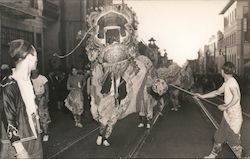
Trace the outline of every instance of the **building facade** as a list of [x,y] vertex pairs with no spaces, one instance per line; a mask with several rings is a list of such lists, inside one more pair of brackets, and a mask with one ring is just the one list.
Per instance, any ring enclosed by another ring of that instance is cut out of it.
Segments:
[[53,55],[64,55],[68,53],[79,43],[79,39],[76,38],[80,29],[84,35],[87,29],[86,17],[88,13],[101,7],[112,4],[112,0],[1,0],[0,5],[0,24],[1,28],[0,35],[0,51],[0,65],[4,64],[4,63],[12,65],[11,60],[8,54],[8,43],[15,39],[24,39],[32,43],[36,48],[38,52],[38,67],[43,73],[51,71],[53,69],[60,69],[58,68],[66,69],[73,65],[81,67],[88,62],[88,58],[84,53],[84,43],[70,56],[61,59]]
[[44,31],[44,55],[45,61],[44,59],[45,72],[47,73],[51,71],[61,67],[63,64],[63,60],[62,60],[57,57],[56,57],[52,55],[56,53],[60,54],[61,50],[61,15],[60,4],[60,0],[44,0],[44,8],[43,13],[45,26]]
[[[92,11],[100,9],[100,7],[104,7],[106,5],[110,5],[112,4],[112,0],[62,0],[60,1],[61,11],[61,27],[60,31],[61,39],[62,39],[60,43],[61,47],[60,53],[65,54],[66,54],[70,52],[79,42],[81,40],[76,38],[79,31],[83,34],[85,34],[88,29],[87,26],[86,18],[88,14]],[[77,50],[72,55],[65,58],[65,63],[67,68],[71,67],[73,65],[79,68],[83,68],[88,62],[88,59],[86,53],[85,55],[85,50],[84,41]]]
[[198,56],[197,63],[197,68],[198,66],[196,74],[200,74],[201,75],[206,73],[206,69],[204,68],[206,68],[205,59],[205,54],[203,50],[204,49],[199,49],[198,54],[197,52]]
[[44,50],[43,52],[44,46],[43,41],[44,37],[43,33],[44,25],[42,16],[43,6],[43,0],[2,0],[0,3],[0,22],[1,30],[0,35],[1,39],[0,44],[0,65],[5,63],[13,66],[10,57],[8,53],[8,43],[13,40],[18,39],[24,39],[28,41],[33,44],[36,48],[38,52],[38,67],[40,70],[44,70],[44,66],[42,65],[44,61]]
[[215,59],[215,61],[217,68],[217,73],[220,73],[220,71],[222,67],[226,60],[225,44],[224,43],[224,34],[220,31],[218,31],[217,34],[217,51]]
[[217,60],[216,60],[218,56],[217,41],[217,37],[214,35],[212,35],[209,39],[208,45],[207,43],[208,49],[206,51],[207,59],[206,57],[207,61],[207,72],[211,74],[216,74],[217,72]]
[[250,38],[249,17],[249,1],[247,0],[230,0],[226,6],[223,9],[220,14],[224,15],[224,40],[225,46],[226,60],[231,62],[235,64],[236,68],[236,73],[241,76],[245,75],[244,74],[244,64],[248,62],[250,59]]
[[13,40],[18,39],[24,39],[28,41],[35,46],[38,53],[38,69],[43,73],[45,72],[47,64],[46,65],[47,59],[46,42],[50,41],[51,44],[56,45],[56,41],[52,41],[52,37],[46,36],[46,32],[52,28],[48,23],[49,19],[58,19],[59,14],[58,11],[58,6],[50,2],[53,0],[1,0],[0,5],[0,24],[1,28],[0,37],[0,45],[1,49],[0,56],[0,65],[4,64],[15,65],[11,61],[10,57],[8,53],[8,43]]

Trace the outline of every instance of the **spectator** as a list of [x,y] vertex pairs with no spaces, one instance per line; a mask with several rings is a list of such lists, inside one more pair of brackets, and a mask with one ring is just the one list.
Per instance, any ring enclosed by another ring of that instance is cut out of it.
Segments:
[[71,75],[69,75],[67,82],[67,88],[70,92],[66,99],[65,100],[65,105],[73,114],[75,122],[75,126],[79,127],[83,127],[82,123],[81,122],[81,116],[83,112],[83,97],[82,90],[85,84],[84,77],[83,75],[79,75],[76,67],[72,67],[71,70]]
[[0,75],[0,82],[4,77],[8,77],[11,73],[12,72],[10,67],[8,66],[10,65],[4,64],[1,66]]
[[1,87],[2,91],[1,94],[3,102],[0,106],[3,107],[3,111],[1,119],[3,132],[2,137],[1,158],[43,158],[43,151],[40,136],[40,127],[39,118],[35,101],[35,96],[30,78],[31,70],[36,69],[37,61],[37,53],[34,47],[28,42],[21,39],[10,42],[10,46],[9,53],[11,57],[15,63],[15,68],[12,73],[9,77],[4,79],[1,83]]
[[48,109],[49,93],[48,85],[48,81],[46,77],[40,74],[38,69],[31,71],[31,79],[33,84],[36,97],[36,103],[38,106],[38,110],[40,118],[40,123],[44,134],[43,139],[43,141],[48,141],[49,136],[48,135],[48,125],[51,121]]

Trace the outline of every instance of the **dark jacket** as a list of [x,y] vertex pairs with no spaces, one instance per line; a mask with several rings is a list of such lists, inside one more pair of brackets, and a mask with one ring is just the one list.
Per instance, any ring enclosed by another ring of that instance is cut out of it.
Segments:
[[[16,81],[13,78],[9,77],[4,79],[3,80],[0,85],[1,89],[1,97],[2,101],[0,105],[0,110],[2,110],[1,115],[1,131],[2,135],[1,139],[3,143],[10,142],[12,143],[22,141],[20,142],[36,139],[36,138],[32,131],[29,123],[28,116],[26,111],[26,107],[22,98],[21,95],[19,88]],[[32,115],[35,124],[36,122],[37,124],[35,115]]]

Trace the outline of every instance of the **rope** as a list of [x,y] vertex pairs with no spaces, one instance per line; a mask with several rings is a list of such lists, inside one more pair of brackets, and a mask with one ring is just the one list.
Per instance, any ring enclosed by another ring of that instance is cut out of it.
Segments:
[[201,105],[200,106],[205,114],[206,114],[209,119],[217,130],[219,127],[219,125],[216,121],[208,111],[200,100],[197,96],[194,96],[193,99],[199,104],[197,105]]
[[[172,84],[168,84],[171,86],[179,90],[188,94],[192,96],[196,96],[195,97],[197,96],[195,94],[184,89],[179,87]],[[204,98],[197,97],[200,99],[214,106],[218,107],[220,105],[218,104],[217,104],[211,101]],[[250,118],[250,115],[243,111],[242,110],[242,114],[247,117]],[[217,97],[216,99],[219,99],[220,101],[224,103],[224,101],[222,101],[222,100]]]
[[[206,115],[212,123],[217,130],[219,128],[219,124],[217,122],[208,111],[200,100],[202,98],[198,98],[197,96],[194,96],[193,98],[201,108]],[[231,150],[234,154],[236,158],[238,158],[236,154],[236,153],[232,147],[233,146],[230,146],[227,142],[227,144],[230,148]]]
[[[181,91],[186,93],[192,96],[197,96],[195,94],[191,92],[179,87],[172,84],[169,85],[179,90],[181,90]],[[200,97],[198,98],[214,106],[217,106],[218,108],[219,105],[215,103],[204,98],[200,98]]]
[[81,44],[86,37],[87,35],[94,27],[90,27],[92,28],[89,28],[80,41],[70,52],[64,55],[59,55],[56,53],[53,54],[53,56],[55,56],[61,59],[66,57],[70,55],[75,52],[75,51]]

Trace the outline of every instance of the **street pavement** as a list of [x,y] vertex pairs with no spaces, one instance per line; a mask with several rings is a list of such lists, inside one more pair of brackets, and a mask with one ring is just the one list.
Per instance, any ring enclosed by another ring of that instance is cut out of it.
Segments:
[[[151,133],[146,140],[142,148],[139,152],[136,157],[141,158],[201,158],[209,154],[213,145],[212,139],[215,129],[202,112],[198,105],[194,103],[193,99],[189,98],[189,99],[185,101],[179,111],[171,111],[165,115],[159,120],[151,131]],[[234,157],[233,153],[229,149],[228,147],[224,147],[222,152],[219,157],[226,158],[230,158]]]
[[[164,111],[163,116],[160,116],[153,127],[149,130],[145,128],[137,128],[138,120],[138,114],[133,114],[119,121],[116,125],[110,139],[111,147],[97,146],[95,142],[98,135],[98,124],[90,118],[84,117],[83,122],[84,127],[82,128],[75,127],[72,115],[68,112],[57,111],[53,112],[52,121],[50,125],[50,137],[48,142],[44,142],[44,158],[132,158],[199,158],[203,157],[209,153],[212,147],[213,141],[212,141],[215,129],[197,104],[193,100],[191,97],[182,104],[182,108],[178,111],[170,111],[170,105],[168,105]],[[247,155],[249,156],[250,136],[250,122],[248,117],[244,116],[244,120],[242,130],[242,144],[245,149]],[[206,107],[215,119],[219,123],[223,114],[214,107],[206,104]],[[219,157],[224,158],[233,158],[234,156],[227,145],[225,146]],[[243,107],[246,107],[247,103]]]

